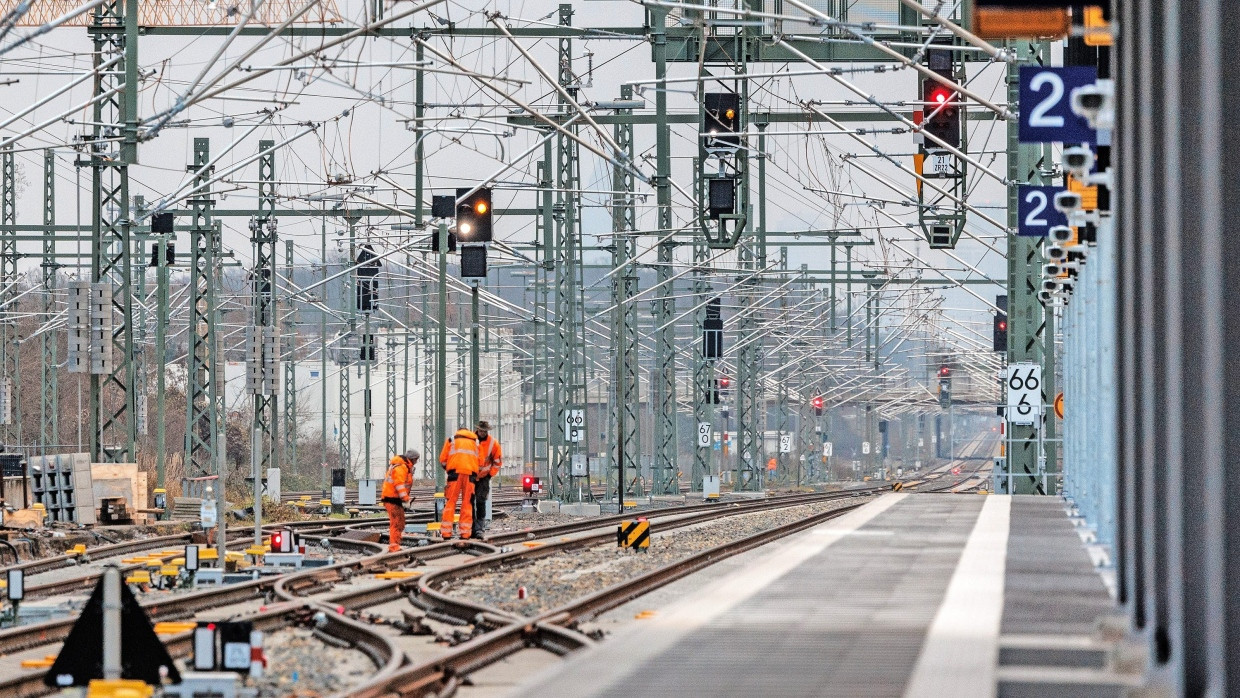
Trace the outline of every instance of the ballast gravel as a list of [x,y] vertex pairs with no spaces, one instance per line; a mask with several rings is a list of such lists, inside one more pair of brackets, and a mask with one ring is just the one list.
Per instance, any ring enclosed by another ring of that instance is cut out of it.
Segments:
[[[611,545],[564,551],[526,563],[462,580],[449,587],[448,592],[514,613],[533,616],[693,554],[821,513],[863,503],[868,498],[851,498],[733,516],[660,533],[657,522],[653,525],[651,543],[647,551],[628,550]],[[517,598],[523,586],[525,599]]]
[[311,630],[304,628],[288,628],[266,635],[264,651],[268,661],[265,676],[253,681],[260,697],[273,698],[321,696],[336,694],[361,684],[375,673],[376,667],[362,651],[331,646],[314,636]]

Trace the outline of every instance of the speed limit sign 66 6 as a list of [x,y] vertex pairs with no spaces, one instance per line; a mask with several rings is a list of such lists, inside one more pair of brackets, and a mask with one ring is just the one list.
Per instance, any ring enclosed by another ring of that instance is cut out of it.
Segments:
[[1042,370],[1040,365],[1033,363],[1018,363],[1009,365],[1006,379],[1007,401],[1007,418],[1013,424],[1026,425],[1035,424],[1042,411],[1041,398]]

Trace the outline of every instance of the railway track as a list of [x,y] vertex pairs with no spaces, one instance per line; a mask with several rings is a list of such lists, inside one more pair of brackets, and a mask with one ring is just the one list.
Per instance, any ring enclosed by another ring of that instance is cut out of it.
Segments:
[[[379,545],[333,537],[339,531],[385,525],[387,520],[295,523],[305,536],[374,553],[358,560],[145,602],[147,612],[155,621],[188,619],[203,611],[266,600],[266,609],[244,615],[259,629],[277,629],[305,621],[307,613],[316,613],[328,625],[317,629],[365,652],[378,669],[362,695],[377,695],[375,686],[398,686],[400,695],[415,695],[419,689],[407,692],[409,686],[450,686],[452,680],[531,643],[564,653],[591,642],[568,626],[719,560],[855,509],[859,504],[814,516],[699,553],[579,601],[529,619],[444,593],[440,588],[455,580],[566,550],[594,546],[614,540],[614,523],[634,515],[629,513],[497,534],[486,541],[443,542],[386,554]],[[451,651],[435,671],[425,666],[401,667],[401,655],[380,632],[342,616],[341,609],[351,611],[408,597],[419,607],[460,623],[480,623],[487,633]],[[696,504],[642,512],[658,522],[663,531],[736,515],[886,492],[891,486],[885,483],[876,486],[828,493],[787,495],[749,502]],[[0,631],[0,656],[62,641],[75,621],[66,619]],[[366,574],[404,568],[463,553],[475,558],[413,579],[396,580],[331,594],[336,583]],[[45,691],[38,672],[0,681],[0,695],[42,695]],[[173,656],[186,656],[190,650],[190,632],[165,639]],[[538,540],[537,547],[507,549],[503,547]],[[242,541],[253,529],[238,529]]]
[[[478,560],[504,556],[500,545],[579,534],[572,542],[576,545],[595,545],[615,538],[610,525],[621,519],[620,515],[501,534],[488,541],[442,542],[393,553],[377,553],[358,560],[165,598],[144,600],[142,604],[153,621],[191,619],[196,613],[262,600],[277,601],[265,610],[244,616],[255,621],[257,629],[276,629],[297,621],[309,607],[333,618],[343,609],[353,610],[401,598],[414,590],[409,580],[396,580],[323,597],[315,602],[304,599],[309,594],[322,594],[340,581],[372,573],[417,566],[434,559],[465,553],[480,556]],[[648,517],[667,522],[659,524],[664,530],[731,515],[854,496],[854,492],[795,495],[735,504],[707,504],[673,507],[647,512]],[[0,631],[0,656],[63,641],[75,619],[63,619]],[[382,668],[389,667],[388,640],[357,636],[366,634],[364,625],[348,621],[337,626],[347,643],[367,646],[367,654]],[[0,681],[0,695],[42,695],[45,691],[39,672]],[[173,656],[182,656],[189,651],[190,632],[165,639]],[[518,553],[539,554],[568,546],[566,541],[555,541],[533,549],[522,548]]]
[[[386,676],[378,677],[348,694],[357,698],[376,698],[387,696],[451,695],[469,674],[528,647],[536,646],[561,656],[594,643],[571,626],[729,557],[755,548],[843,515],[860,507],[859,503],[819,514],[708,549],[577,599],[531,618],[516,618],[498,609],[472,603],[476,618],[497,625],[492,630],[451,650],[432,661],[402,668]],[[420,577],[419,586],[424,587],[448,574]],[[499,557],[476,560],[478,566],[495,564]]]
[[[529,647],[539,647],[560,656],[593,644],[593,640],[576,631],[573,626],[728,557],[736,555],[841,516],[863,505],[859,503],[817,514],[708,549],[559,606],[532,617],[521,617],[473,600],[456,598],[441,590],[453,581],[556,553],[566,549],[596,545],[612,540],[611,532],[545,544],[530,550],[513,550],[421,576],[411,588],[411,602],[429,612],[450,616],[488,629],[482,635],[429,662],[407,666],[387,677],[377,677],[348,695],[361,698],[386,696],[452,695],[468,675]],[[804,503],[886,492],[891,488],[885,483],[877,487],[805,499]],[[950,490],[967,482],[985,465],[980,465],[971,473],[929,486],[922,491]],[[697,524],[709,519],[695,519],[679,525]],[[660,524],[661,532],[678,526]],[[959,460],[944,465],[948,473]],[[745,513],[762,509],[754,506]]]

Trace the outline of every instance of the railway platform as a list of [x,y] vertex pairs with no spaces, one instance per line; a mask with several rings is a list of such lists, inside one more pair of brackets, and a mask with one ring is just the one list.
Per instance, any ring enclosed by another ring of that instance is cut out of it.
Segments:
[[603,629],[613,637],[511,687],[513,695],[616,696],[918,696],[1117,696],[1140,678],[1111,670],[1112,649],[1101,638],[1099,621],[1117,612],[1105,582],[1059,498],[1025,496],[897,493],[883,496],[840,518],[722,562],[600,616],[587,629]]

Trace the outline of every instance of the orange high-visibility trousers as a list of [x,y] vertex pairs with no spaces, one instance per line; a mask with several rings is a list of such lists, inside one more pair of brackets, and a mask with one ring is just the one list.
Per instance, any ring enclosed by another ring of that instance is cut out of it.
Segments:
[[445,503],[441,525],[441,534],[443,538],[451,538],[453,534],[453,527],[454,519],[459,507],[459,518],[458,525],[460,537],[466,539],[472,537],[472,522],[473,516],[472,505],[474,485],[469,474],[461,473],[454,479],[447,481],[445,489]]
[[388,502],[384,502],[384,506],[389,516],[389,552],[395,552],[401,550],[401,539],[406,523],[405,508],[401,505]]

